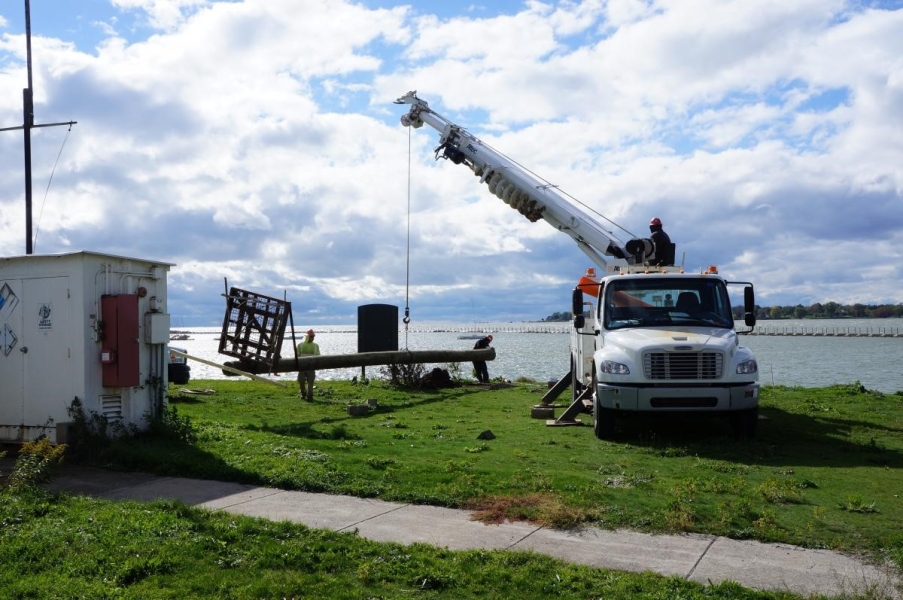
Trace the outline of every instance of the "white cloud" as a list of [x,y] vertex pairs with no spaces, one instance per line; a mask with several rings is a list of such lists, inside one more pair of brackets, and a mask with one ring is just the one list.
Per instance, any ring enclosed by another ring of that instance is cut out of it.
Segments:
[[[903,222],[903,72],[903,10],[866,9],[838,0],[802,0],[798,2],[642,1],[528,2],[502,15],[479,7],[446,8],[441,16],[421,7],[390,7],[336,0],[290,1],[110,0],[109,12],[90,20],[106,38],[86,44],[66,31],[34,30],[36,116],[40,122],[78,120],[62,152],[45,202],[42,196],[65,135],[64,128],[34,130],[34,189],[41,198],[39,252],[85,248],[173,261],[170,311],[215,325],[220,316],[223,277],[252,290],[303,297],[304,313],[328,321],[369,300],[401,304],[410,272],[413,295],[435,319],[457,309],[468,320],[475,289],[495,308],[485,318],[538,318],[567,307],[567,289],[589,264],[573,242],[543,223],[530,223],[493,196],[464,168],[431,156],[439,135],[428,127],[408,132],[397,121],[405,109],[390,102],[413,88],[438,111],[634,234],[645,235],[650,216],[660,216],[691,268],[715,263],[735,278],[757,282],[759,304],[819,301],[903,302],[897,265]],[[21,254],[24,213],[20,170],[0,171],[0,255]],[[24,83],[24,38],[0,14],[0,90],[20,90]],[[1,93],[0,127],[21,122],[21,93]],[[0,150],[14,164],[21,159],[21,135],[0,133]],[[408,269],[408,137],[411,143],[411,255]],[[57,11],[75,10],[60,0]]]
[[206,0],[111,0],[113,5],[123,9],[140,10],[145,13],[149,25],[154,28],[168,31],[172,31],[184,21],[185,17],[184,10],[207,6],[211,4]]

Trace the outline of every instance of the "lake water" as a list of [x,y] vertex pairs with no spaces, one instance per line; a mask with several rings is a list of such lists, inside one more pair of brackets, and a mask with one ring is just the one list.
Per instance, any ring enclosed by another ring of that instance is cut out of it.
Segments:
[[[756,354],[760,368],[760,382],[764,385],[816,387],[860,381],[866,388],[888,393],[903,390],[903,319],[788,320],[759,322],[762,329],[844,331],[901,332],[899,337],[766,336],[758,335],[743,336],[742,342]],[[542,381],[557,380],[568,371],[570,338],[568,324],[524,323],[488,323],[479,325],[483,331],[493,333],[497,359],[489,363],[490,377],[501,376],[511,380],[521,377]],[[471,349],[476,340],[458,339],[466,325],[442,323],[413,324],[407,333],[402,329],[399,334],[399,348],[413,350]],[[171,342],[172,346],[184,349],[191,355],[221,364],[234,359],[218,353],[220,328],[190,328],[177,328],[190,334],[191,339]],[[354,325],[317,326],[317,340],[322,354],[344,354],[357,352],[357,333]],[[192,379],[226,379],[220,369],[190,360]],[[318,378],[328,380],[344,380],[360,374],[360,368],[319,371]],[[283,356],[292,356],[290,333],[286,332]],[[382,367],[367,367],[368,377],[379,377]],[[471,377],[471,364],[460,364],[462,376]],[[307,326],[296,328],[296,338],[299,343]],[[274,379],[294,381],[294,374],[282,374]]]

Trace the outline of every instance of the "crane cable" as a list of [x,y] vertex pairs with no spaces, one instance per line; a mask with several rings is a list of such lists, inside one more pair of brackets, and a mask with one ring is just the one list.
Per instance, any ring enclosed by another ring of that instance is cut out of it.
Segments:
[[410,230],[411,208],[411,162],[412,158],[411,143],[412,136],[410,127],[408,127],[408,145],[407,186],[407,227],[406,270],[406,287],[405,310],[403,321],[405,328],[405,349],[408,350],[408,326],[410,322],[409,293],[410,271]]

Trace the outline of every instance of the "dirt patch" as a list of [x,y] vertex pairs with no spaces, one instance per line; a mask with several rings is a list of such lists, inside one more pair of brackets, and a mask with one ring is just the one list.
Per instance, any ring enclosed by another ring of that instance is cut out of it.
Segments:
[[488,524],[500,524],[506,521],[526,521],[544,526],[565,529],[574,527],[586,520],[587,516],[583,511],[569,507],[556,495],[547,493],[535,493],[522,496],[490,496],[478,499],[468,504],[466,508],[473,511],[472,519]]

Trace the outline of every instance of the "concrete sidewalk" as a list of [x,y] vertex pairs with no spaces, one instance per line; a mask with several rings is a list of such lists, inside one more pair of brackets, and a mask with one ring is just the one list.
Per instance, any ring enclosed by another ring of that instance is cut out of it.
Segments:
[[794,546],[733,540],[709,535],[652,535],[623,530],[616,531],[588,528],[577,531],[552,530],[520,521],[488,526],[473,520],[469,511],[397,503],[352,497],[289,491],[216,481],[168,477],[68,466],[46,487],[51,490],[113,499],[152,500],[160,498],[177,499],[193,506],[279,521],[284,519],[314,528],[356,532],[366,539],[406,544],[421,542],[454,550],[475,549],[527,550],[594,567],[634,572],[651,571],[703,583],[731,580],[753,589],[793,592],[797,594],[849,595],[871,593],[873,598],[899,598],[899,575],[836,552],[802,549]]

